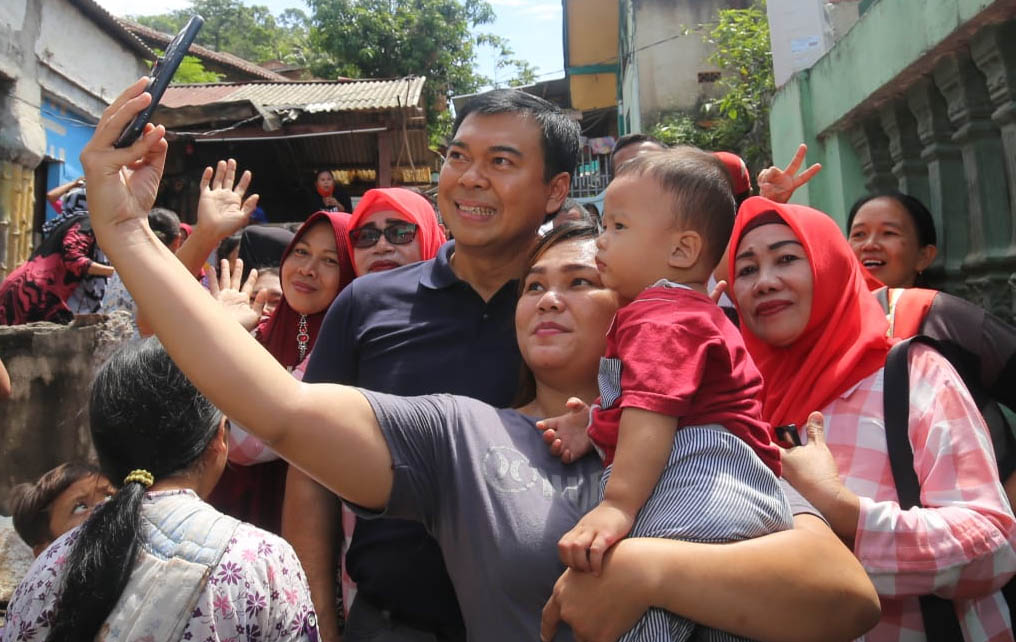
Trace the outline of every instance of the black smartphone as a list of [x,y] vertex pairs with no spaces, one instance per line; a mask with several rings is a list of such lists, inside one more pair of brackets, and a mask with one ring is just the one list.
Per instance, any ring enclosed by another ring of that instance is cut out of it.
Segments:
[[777,441],[780,445],[786,448],[790,448],[803,445],[799,435],[796,424],[788,424],[790,425],[777,426],[774,430]]
[[152,96],[152,102],[127,125],[114,145],[117,149],[129,146],[137,140],[152,116],[172,78],[204,22],[202,16],[196,15],[191,17],[184,27],[168,45],[163,56],[156,61],[151,71],[148,85],[146,89]]

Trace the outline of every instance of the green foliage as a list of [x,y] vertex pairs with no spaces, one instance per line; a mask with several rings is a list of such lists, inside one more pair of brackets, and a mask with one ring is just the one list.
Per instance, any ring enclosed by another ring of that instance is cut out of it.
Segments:
[[701,121],[689,113],[677,111],[662,115],[657,123],[651,128],[649,133],[668,145],[691,145],[708,150],[731,150],[740,151],[739,144],[746,132],[739,123],[726,120],[710,121]]
[[769,130],[769,107],[775,89],[773,76],[769,28],[764,0],[757,0],[750,8],[721,10],[718,14],[716,23],[700,26],[705,40],[715,47],[709,60],[725,73],[718,82],[725,92],[719,99],[704,105],[696,115],[678,112],[663,115],[650,133],[669,144],[689,144],[711,150],[730,150],[742,156],[753,173],[772,164]]
[[[223,75],[205,69],[200,59],[194,56],[185,55],[171,80],[172,83],[188,84],[213,83],[220,81]],[[153,49],[159,56],[163,55],[165,51],[158,49]],[[147,62],[150,69],[154,63]]]
[[195,43],[217,51],[225,51],[254,62],[264,62],[268,60],[285,58],[280,47],[285,44],[285,29],[279,27],[275,18],[267,7],[262,5],[245,5],[239,0],[191,0],[190,8],[177,10],[167,14],[133,17],[135,21],[165,33],[176,34],[193,14],[200,14],[206,21],[195,39]]
[[222,80],[222,75],[205,69],[200,59],[190,55],[184,57],[173,77],[172,82],[177,83],[214,83]]
[[535,67],[517,57],[505,38],[489,33],[474,33],[477,28],[494,22],[495,12],[487,0],[306,0],[311,16],[297,9],[288,9],[275,18],[265,5],[246,6],[241,0],[191,0],[190,8],[153,16],[133,17],[137,22],[166,33],[176,33],[195,12],[206,19],[196,43],[259,63],[274,60],[308,68],[318,78],[365,77],[387,78],[414,75],[427,76],[424,99],[432,145],[442,143],[450,131],[451,119],[445,107],[449,96],[473,92],[495,83],[474,70],[477,47],[491,47],[495,54],[497,71],[506,71],[510,87],[536,82]]
[[536,72],[527,62],[518,60],[504,38],[488,33],[472,34],[473,29],[494,22],[495,16],[492,6],[484,0],[307,0],[313,12],[311,42],[315,48],[328,54],[335,63],[315,69],[316,73],[329,77],[340,75],[352,77],[398,77],[406,75],[422,75],[428,77],[423,94],[428,117],[428,127],[432,144],[441,143],[450,131],[450,117],[442,113],[448,98],[453,95],[475,92],[492,81],[474,72],[473,66],[477,46],[490,46],[496,51],[499,69],[515,70],[514,78],[509,84],[533,82]]
[[722,10],[705,39],[716,48],[709,60],[725,72],[719,83],[726,90],[723,96],[709,107],[715,109],[722,122],[732,131],[744,131],[742,142],[735,148],[754,171],[772,164],[771,143],[769,133],[769,108],[775,89],[773,71],[769,25],[767,20],[765,0],[757,0],[749,8]]

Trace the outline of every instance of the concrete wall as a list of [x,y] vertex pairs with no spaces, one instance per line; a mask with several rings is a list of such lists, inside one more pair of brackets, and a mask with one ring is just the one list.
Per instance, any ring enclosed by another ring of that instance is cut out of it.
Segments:
[[[823,171],[810,188],[795,195],[794,202],[809,203],[843,221],[850,203],[862,194],[865,181],[857,155],[842,138],[852,123],[848,117],[881,90],[891,91],[911,65],[988,7],[999,3],[988,0],[953,0],[922,3],[919,10],[908,0],[883,0],[874,5],[846,35],[810,69],[799,73],[776,92],[770,114],[774,163],[781,164],[788,162],[801,141],[809,145],[808,163],[822,162],[828,170],[841,167],[844,174],[834,177],[832,171]],[[905,37],[901,37],[901,25],[906,25]]]
[[771,126],[774,161],[785,165],[801,141],[809,145],[807,163],[822,162],[825,169],[793,199],[819,208],[843,223],[851,203],[869,191],[891,188],[911,194],[927,204],[936,220],[939,253],[926,275],[930,285],[968,298],[1005,319],[1016,319],[1016,19],[1016,0],[939,0],[916,5],[910,0],[880,0],[868,9],[846,35],[809,69],[798,73],[777,91],[772,104]]
[[20,240],[13,236],[24,234],[16,222],[34,219],[34,211],[11,210],[12,203],[32,205],[32,198],[12,199],[9,194],[24,187],[22,172],[30,174],[47,157],[56,162],[47,173],[46,190],[81,175],[78,157],[102,111],[122,89],[147,72],[147,66],[137,52],[128,48],[66,0],[3,0],[0,4],[0,169],[0,247],[0,277],[27,257]]
[[0,4],[0,75],[3,79],[3,93],[8,95],[0,95],[0,160],[11,160],[32,169],[40,163],[45,152],[45,137],[40,116],[41,88],[37,80],[38,71],[34,51],[35,42],[40,33],[42,8],[41,3],[25,0],[8,0]]
[[[637,102],[642,124],[647,127],[657,120],[661,112],[694,109],[705,100],[719,97],[722,92],[717,83],[699,83],[698,73],[719,70],[707,60],[713,48],[704,41],[699,26],[715,23],[718,10],[743,7],[747,2],[734,0],[642,0],[634,3],[634,34],[633,45],[637,75]],[[624,95],[626,105],[635,97]],[[635,88],[625,82],[624,87],[630,90]]]
[[148,68],[137,54],[105,31],[65,0],[36,0],[30,4],[41,4],[41,29],[33,47],[38,64],[38,81],[44,92],[78,112],[92,117],[97,120],[101,113],[122,89],[147,73]]
[[0,401],[0,507],[5,506],[8,493],[14,484],[33,479],[62,462],[89,456],[91,451],[87,413],[90,382],[96,368],[132,334],[130,313],[119,312],[109,317],[98,315],[79,317],[71,327],[41,322],[14,327],[0,326],[0,357],[11,376],[13,397],[5,402]]

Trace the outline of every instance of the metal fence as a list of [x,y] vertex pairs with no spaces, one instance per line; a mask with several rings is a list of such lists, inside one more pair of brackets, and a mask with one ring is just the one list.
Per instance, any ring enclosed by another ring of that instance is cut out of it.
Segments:
[[597,196],[606,188],[611,179],[610,154],[594,154],[588,145],[584,145],[581,150],[579,160],[575,174],[572,179],[570,196],[577,199]]

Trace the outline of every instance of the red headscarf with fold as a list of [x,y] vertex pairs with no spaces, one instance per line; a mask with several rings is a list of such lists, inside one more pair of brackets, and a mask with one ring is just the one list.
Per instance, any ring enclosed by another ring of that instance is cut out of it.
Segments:
[[[376,188],[366,192],[355,208],[350,221],[350,230],[356,229],[362,225],[363,220],[378,211],[395,211],[405,220],[418,225],[416,240],[421,251],[421,260],[428,260],[434,258],[442,244],[446,242],[446,238],[438,222],[433,208],[428,200],[418,193],[402,188]],[[345,239],[349,257],[353,257],[353,245],[347,233]]]
[[743,203],[736,218],[730,245],[729,267],[732,280],[736,280],[735,256],[746,229],[751,230],[753,221],[770,212],[776,212],[802,244],[810,265],[813,279],[812,308],[805,330],[790,346],[775,347],[760,340],[742,321],[741,328],[748,349],[764,378],[763,417],[774,426],[792,423],[804,425],[810,412],[820,410],[861,380],[883,367],[891,344],[886,335],[888,324],[880,305],[869,290],[863,269],[834,220],[824,213],[805,206],[782,204],[754,196]]
[[[299,364],[300,360],[297,337],[300,314],[291,308],[286,299],[286,286],[283,281],[282,285],[283,297],[269,318],[259,325],[255,334],[261,344],[284,366],[291,368]],[[348,248],[349,213],[318,211],[309,217],[297,232],[282,256],[282,265],[307,230],[316,224],[324,221],[328,222],[333,230],[340,267],[340,280],[337,295],[355,276]],[[327,309],[326,308],[313,314],[306,315],[309,339],[307,345],[307,354],[312,349]]]

